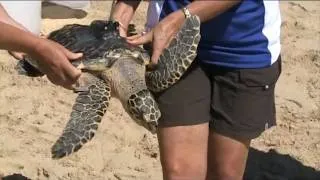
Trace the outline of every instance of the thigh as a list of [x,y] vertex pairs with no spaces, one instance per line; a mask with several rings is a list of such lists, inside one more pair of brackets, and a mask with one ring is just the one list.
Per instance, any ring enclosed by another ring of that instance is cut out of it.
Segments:
[[210,81],[200,66],[196,62],[183,77],[179,82],[164,92],[156,96],[162,115],[159,121],[159,130],[158,135],[161,161],[163,170],[164,179],[167,180],[181,179],[188,180],[202,180],[206,177],[207,157],[208,131],[209,131],[208,123],[211,118],[210,110],[211,92],[211,86]]
[[207,169],[207,165],[208,133],[209,129],[208,127],[208,123],[203,123],[198,125],[180,126],[160,128],[159,130],[158,137],[159,142],[161,163],[163,172],[163,180],[205,180]]
[[244,171],[246,164],[247,157],[250,144],[250,140],[242,139],[241,140],[237,139],[237,140],[217,133],[211,130],[209,134],[208,153],[208,163],[207,180],[242,180],[243,178]]

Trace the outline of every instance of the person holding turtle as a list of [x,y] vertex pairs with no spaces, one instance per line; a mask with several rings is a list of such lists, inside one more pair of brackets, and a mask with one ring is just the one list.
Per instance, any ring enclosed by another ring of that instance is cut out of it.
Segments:
[[[159,122],[158,136],[164,180],[239,180],[243,179],[249,147],[251,140],[258,137],[267,129],[276,125],[275,110],[275,97],[274,92],[276,83],[281,73],[280,38],[280,29],[281,21],[279,5],[279,1],[243,1],[237,0],[233,1],[169,0],[149,1],[149,6],[146,27],[146,32],[135,36],[127,37],[128,42],[134,45],[142,45],[152,47],[152,63],[157,64],[158,58],[182,25],[185,19],[185,13],[190,13],[199,16],[202,23],[201,28],[201,39],[198,49],[198,54],[195,62],[189,70],[178,83],[156,96],[162,116]],[[112,19],[120,22],[120,31],[122,36],[126,36],[127,28],[140,1],[117,0],[111,15]],[[185,7],[188,11],[181,11]]]
[[[40,66],[40,70],[47,75],[48,79],[54,84],[61,86],[65,88],[71,89],[72,84],[74,84],[80,76],[81,72],[80,70],[75,68],[69,61],[80,58],[83,55],[80,53],[73,53],[68,50],[59,44],[47,39],[39,37],[29,32],[20,24],[11,18],[0,3],[0,24],[1,28],[0,35],[0,49],[8,50],[15,58],[19,59],[23,58],[22,54],[25,53],[30,55],[34,59],[38,60]],[[21,52],[23,53],[16,53]]]

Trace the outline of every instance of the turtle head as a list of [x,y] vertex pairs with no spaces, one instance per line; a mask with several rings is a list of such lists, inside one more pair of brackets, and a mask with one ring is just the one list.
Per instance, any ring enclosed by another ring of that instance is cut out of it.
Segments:
[[158,124],[158,121],[161,115],[161,113],[155,100],[150,92],[151,91],[144,89],[146,90],[142,90],[135,94],[131,95],[128,101],[128,105],[129,113],[136,121],[138,124],[144,127],[152,133],[156,133]]

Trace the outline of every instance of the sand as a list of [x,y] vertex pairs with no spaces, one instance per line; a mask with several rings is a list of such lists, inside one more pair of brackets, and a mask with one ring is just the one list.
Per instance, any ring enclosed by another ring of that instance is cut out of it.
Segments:
[[[31,78],[18,75],[14,68],[16,61],[8,55],[6,51],[0,51],[0,175],[7,179],[22,176],[32,179],[67,179],[85,180],[89,179],[100,180],[161,180],[162,176],[156,135],[152,135],[142,128],[136,125],[124,111],[118,100],[112,99],[110,109],[104,118],[94,139],[83,147],[79,152],[60,160],[51,160],[50,148],[61,133],[71,111],[71,107],[76,95],[69,91],[53,85],[45,78]],[[282,19],[282,53],[283,71],[276,89],[276,102],[278,126],[267,131],[260,137],[253,141],[246,173],[246,179],[259,179],[263,177],[271,179],[284,178],[291,179],[299,177],[298,179],[320,179],[320,20],[320,1],[285,1],[281,3]],[[46,5],[43,9],[42,33],[46,34],[69,23],[76,23],[87,24],[94,19],[104,19],[108,17],[111,1],[93,1],[91,7],[87,12],[55,6]],[[138,10],[134,19],[139,31],[143,28],[147,4],[143,4]],[[52,13],[52,10],[60,9],[60,13]]]

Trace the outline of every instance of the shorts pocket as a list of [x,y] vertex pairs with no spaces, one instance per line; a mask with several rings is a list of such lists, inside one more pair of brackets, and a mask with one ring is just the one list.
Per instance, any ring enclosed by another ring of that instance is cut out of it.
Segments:
[[281,73],[281,61],[280,59],[271,66],[266,68],[252,69],[244,69],[240,70],[240,74],[239,77],[240,83],[245,85],[248,87],[261,87],[265,89],[268,89],[268,87],[274,86],[278,79]]

